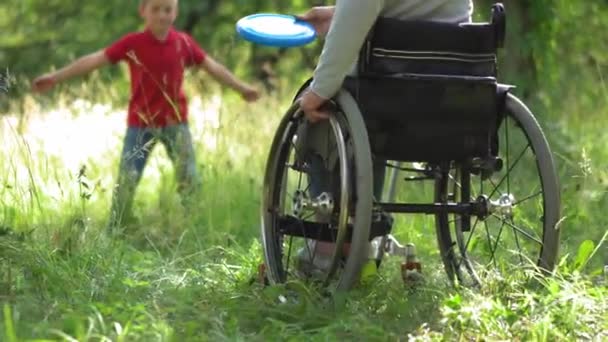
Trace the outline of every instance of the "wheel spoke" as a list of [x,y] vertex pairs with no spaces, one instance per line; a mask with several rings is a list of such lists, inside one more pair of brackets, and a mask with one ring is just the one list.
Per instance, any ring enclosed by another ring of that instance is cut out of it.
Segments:
[[301,218],[300,217],[300,221],[307,221],[315,215],[315,212],[310,212],[312,213],[306,214],[308,215]]
[[[473,236],[477,226],[479,222],[479,218],[476,217],[473,225],[470,232],[469,233],[466,244],[464,246],[464,250],[460,253],[463,254],[463,259],[466,258],[468,258],[468,248]],[[462,263],[462,258],[460,264],[458,264],[458,267],[460,267]]]
[[513,164],[509,168],[506,173],[498,183],[499,184],[495,186],[495,188],[489,196],[490,199],[494,194],[495,194],[499,187],[503,184],[505,180],[513,169],[519,162],[523,156],[530,146],[529,142],[526,146],[518,156]]
[[472,239],[472,237],[474,233],[478,223],[479,223],[479,219],[477,218],[476,218],[473,226],[471,229],[469,236],[465,245],[465,251],[468,251],[468,248],[470,243]]
[[448,176],[454,183],[458,188],[462,188],[462,187],[460,183],[453,175],[449,174]]
[[[471,187],[471,193],[470,200],[473,201],[478,197],[478,194],[483,194],[483,181],[480,176],[480,192],[475,191],[475,187]],[[448,177],[453,181],[455,186],[461,189],[462,189],[462,185],[453,175],[449,174]],[[454,188],[454,193],[456,190],[456,188]]]
[[[499,190],[499,186],[501,185],[495,185],[497,184],[493,182],[491,178],[488,178],[488,180],[494,188],[492,195],[493,194],[496,192],[499,192],[497,193],[501,196],[504,194]],[[508,180],[508,177],[507,178]]]
[[295,198],[291,193],[287,192],[286,194],[288,198],[292,200],[292,201],[296,199]]
[[500,241],[500,237],[505,226],[504,222],[500,225],[500,229],[498,231],[498,236],[496,237],[496,241],[494,244],[494,248],[492,248],[492,239],[490,236],[490,232],[488,228],[488,223],[489,222],[485,221],[483,222],[486,227],[486,233],[488,236],[488,242],[490,245],[490,252],[492,253],[492,257],[490,260],[494,266],[494,267],[498,267],[496,265],[496,251],[498,248],[498,242]]
[[302,176],[302,172],[299,172],[298,180],[298,184],[297,189],[299,190],[301,188],[302,178],[303,178]]
[[309,183],[311,182],[309,182],[306,188],[301,191],[305,192],[309,192],[311,184]]
[[[312,252],[308,242],[308,238],[306,238],[307,234],[306,233],[305,228],[302,222],[304,220],[298,220],[298,223],[301,229],[302,233],[302,234],[304,237],[304,244],[310,260],[313,260],[314,256],[313,251]],[[290,239],[293,239],[293,236],[290,236]],[[291,244],[290,247],[291,249]]]
[[[450,177],[453,181],[455,186],[459,188],[460,189],[462,189],[462,185],[461,184],[454,176],[450,175],[449,174],[449,179]],[[474,190],[475,189],[470,189],[473,190],[471,196],[470,200],[474,200],[477,195]],[[455,192],[456,190],[457,189],[452,190]]]
[[[295,199],[294,195],[290,192],[287,191],[285,194],[288,198],[288,199],[292,201],[292,202],[296,200]],[[304,193],[308,191],[310,187],[310,183],[302,192],[304,192]],[[281,212],[280,208],[279,210],[274,209],[277,211],[275,212]],[[283,213],[281,214],[285,214],[287,213]]]
[[296,144],[293,143],[293,141],[290,141],[290,145],[293,149],[295,152],[295,156],[293,156],[297,159],[303,159],[305,155],[302,153],[301,152],[296,145]]
[[517,201],[513,203],[513,206],[515,206],[529,200],[538,196],[543,195],[543,191],[542,190],[534,194],[524,198],[524,199]]
[[520,260],[520,264],[523,264],[524,262],[522,254],[522,250],[519,242],[519,238],[517,232],[514,228],[511,227],[518,250],[518,255]]
[[543,242],[538,239],[527,232],[524,229],[520,228],[497,215],[493,214],[491,215],[495,217],[504,223],[529,239],[537,243],[542,246]]
[[288,274],[289,272],[290,259],[291,255],[293,239],[293,236],[290,236],[289,239],[289,245],[286,264],[285,274]]

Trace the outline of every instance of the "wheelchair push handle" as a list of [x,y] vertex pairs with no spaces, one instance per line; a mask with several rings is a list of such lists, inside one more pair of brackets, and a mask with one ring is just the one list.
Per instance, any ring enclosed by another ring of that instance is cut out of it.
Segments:
[[491,22],[495,29],[495,36],[496,48],[503,48],[506,35],[506,14],[504,5],[501,3],[495,3],[492,7],[492,18]]

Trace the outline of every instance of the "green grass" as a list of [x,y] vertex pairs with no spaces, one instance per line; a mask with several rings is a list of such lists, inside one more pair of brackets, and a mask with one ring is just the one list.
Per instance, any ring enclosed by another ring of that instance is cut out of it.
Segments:
[[[123,239],[110,239],[104,229],[120,149],[124,118],[121,110],[82,101],[73,102],[73,95],[58,95],[55,103],[27,99],[1,119],[0,190],[0,296],[3,305],[0,335],[2,341],[44,340],[95,341],[313,340],[537,340],[608,339],[608,289],[598,270],[608,261],[604,240],[608,221],[605,216],[608,148],[593,142],[606,136],[602,125],[567,116],[544,126],[556,152],[564,193],[564,222],[562,236],[562,261],[555,277],[545,279],[523,272],[490,279],[483,291],[449,288],[440,265],[431,218],[400,218],[395,233],[401,239],[417,243],[428,284],[416,291],[406,291],[400,279],[397,260],[390,260],[372,283],[330,299],[302,284],[296,284],[288,291],[280,287],[264,287],[250,283],[261,260],[258,218],[262,173],[270,139],[287,102],[279,94],[254,105],[247,105],[226,93],[221,106],[207,98],[202,105],[193,104],[192,128],[204,183],[196,210],[185,213],[174,190],[171,166],[162,148],[156,150],[136,196],[136,212],[140,220]],[[100,96],[97,84],[94,93],[84,85],[80,91],[103,104],[120,103],[121,95],[109,89]],[[429,188],[412,188],[412,192],[428,193]],[[279,295],[287,296],[286,303],[279,302]],[[67,140],[66,136],[78,137],[78,141]]]

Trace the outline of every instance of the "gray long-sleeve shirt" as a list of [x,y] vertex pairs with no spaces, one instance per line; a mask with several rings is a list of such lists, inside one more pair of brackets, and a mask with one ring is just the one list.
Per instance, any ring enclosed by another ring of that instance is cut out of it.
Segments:
[[312,89],[316,94],[324,98],[331,98],[339,91],[345,78],[351,71],[357,59],[359,51],[369,31],[378,17],[385,17],[398,18],[404,20],[429,20],[458,23],[470,21],[473,8],[472,0],[337,0],[334,16],[324,46],[320,59],[314,74]]

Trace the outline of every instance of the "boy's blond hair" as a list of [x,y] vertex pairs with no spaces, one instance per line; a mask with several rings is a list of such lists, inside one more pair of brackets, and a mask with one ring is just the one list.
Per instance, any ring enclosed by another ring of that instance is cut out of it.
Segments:
[[[149,0],[140,0],[140,6],[142,6],[142,7],[146,5],[147,4]],[[178,0],[175,0],[176,3],[178,3]]]

